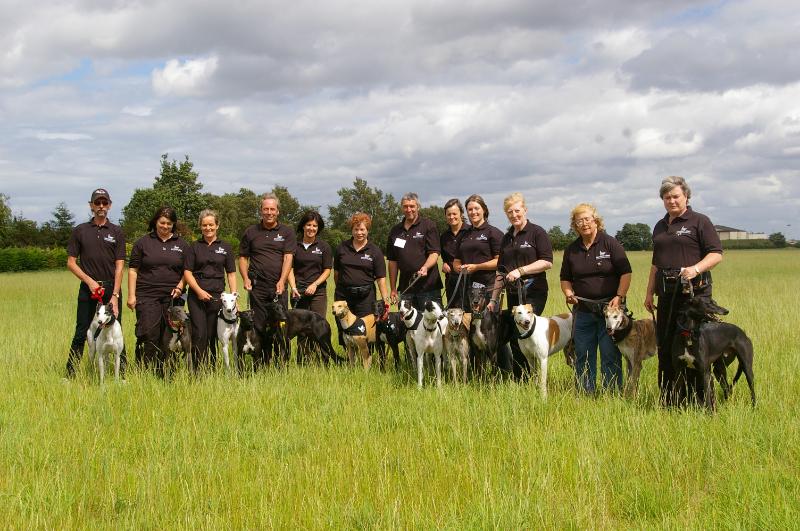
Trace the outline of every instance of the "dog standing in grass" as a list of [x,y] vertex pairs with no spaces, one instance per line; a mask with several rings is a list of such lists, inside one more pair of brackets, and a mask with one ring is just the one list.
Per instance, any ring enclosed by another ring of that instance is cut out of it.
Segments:
[[98,304],[95,314],[87,333],[87,340],[90,359],[96,361],[98,369],[100,383],[104,383],[105,369],[105,355],[114,354],[114,366],[115,378],[119,380],[120,376],[121,358],[124,347],[123,333],[118,319],[116,318],[111,304]]
[[623,308],[606,305],[604,309],[604,314],[607,331],[627,362],[627,380],[624,391],[626,396],[635,397],[638,391],[638,383],[643,361],[657,354],[657,344],[654,320],[650,319],[643,319],[635,320],[631,314],[626,313]]
[[518,334],[517,338],[520,349],[527,359],[530,367],[535,368],[538,360],[539,370],[539,385],[542,398],[547,398],[547,383],[548,361],[549,356],[563,349],[571,337],[573,314],[564,314],[547,318],[534,314],[531,304],[525,304],[512,307],[512,313]]
[[234,355],[237,355],[236,346],[239,325],[238,310],[237,305],[238,293],[224,292],[220,294],[221,308],[219,311],[217,321],[217,337],[222,347],[222,351],[226,370],[230,371],[231,367],[230,360],[230,352],[232,347]]

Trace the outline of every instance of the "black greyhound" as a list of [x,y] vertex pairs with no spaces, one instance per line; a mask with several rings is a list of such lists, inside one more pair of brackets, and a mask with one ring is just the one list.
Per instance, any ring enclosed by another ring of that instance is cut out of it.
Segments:
[[678,329],[684,341],[675,341],[672,354],[674,364],[684,363],[695,368],[703,374],[703,385],[706,409],[713,412],[716,408],[716,399],[713,387],[712,369],[723,390],[723,397],[727,399],[733,386],[727,383],[726,367],[736,358],[739,363],[733,385],[744,372],[750,391],[752,404],[755,408],[756,400],[754,388],[753,360],[754,355],[752,342],[741,328],[729,323],[718,322],[716,315],[727,315],[728,310],[719,306],[711,299],[696,297],[686,301],[678,313],[677,319]]
[[[290,352],[289,347],[289,341],[297,336],[299,341],[308,344],[312,343],[318,345],[323,361],[326,365],[331,361],[338,362],[344,361],[336,355],[331,343],[331,328],[326,319],[315,312],[303,309],[294,309],[288,310],[278,302],[270,302],[266,304],[267,327],[275,333],[277,341],[281,342],[279,347],[287,350],[279,350],[283,355],[283,360],[288,360]],[[296,355],[298,363],[303,363],[304,354],[299,347]]]
[[374,304],[374,309],[373,314],[375,318],[376,328],[376,338],[375,347],[379,356],[379,365],[381,370],[384,370],[386,357],[386,344],[390,348],[394,357],[394,365],[396,370],[400,365],[399,345],[404,341],[406,333],[406,328],[400,312],[388,312],[386,319],[382,319],[385,313],[385,305],[383,300],[377,300]]
[[486,311],[486,288],[471,288],[469,292],[470,307],[472,311],[472,318],[469,336],[471,364],[475,373],[479,375],[483,373],[486,365],[489,361],[494,365],[499,366],[498,359],[498,354],[501,350],[504,358],[510,360],[512,356],[508,343],[510,337],[509,319],[503,317],[502,312],[498,311]]
[[257,369],[263,361],[261,357],[261,336],[257,332],[255,326],[253,309],[238,311],[239,325],[239,329],[237,334],[236,357],[236,365],[237,371],[241,374],[244,368],[244,357],[248,354],[252,354],[254,368]]

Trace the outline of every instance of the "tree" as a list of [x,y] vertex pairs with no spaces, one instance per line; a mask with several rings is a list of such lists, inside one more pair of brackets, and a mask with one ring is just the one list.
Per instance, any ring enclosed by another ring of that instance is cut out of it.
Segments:
[[627,222],[622,228],[614,237],[622,244],[626,251],[645,250],[652,250],[652,233],[650,228],[647,224],[641,223],[632,224]]
[[63,201],[56,206],[55,211],[52,211],[53,219],[45,223],[42,227],[42,240],[46,245],[54,247],[66,247],[70,238],[72,230],[74,227],[74,216]]
[[8,239],[8,232],[10,229],[12,218],[11,210],[8,204],[10,197],[0,192],[0,247],[10,246],[11,244]]
[[[390,228],[400,220],[400,211],[398,203],[391,194],[385,194],[377,188],[370,188],[365,180],[357,177],[354,181],[352,188],[342,188],[337,191],[340,199],[338,206],[329,205],[330,228],[344,234],[349,235],[351,231],[347,223],[351,216],[358,212],[366,213],[372,216],[372,227],[369,234],[369,239],[385,251],[386,242]],[[329,242],[333,245],[333,241]]]
[[19,247],[34,246],[42,246],[41,236],[42,234],[36,222],[32,220],[25,219],[21,214],[13,216],[8,233],[9,246]]
[[438,233],[440,234],[449,229],[444,210],[441,206],[433,205],[429,205],[429,206],[421,208],[419,213],[421,217],[427,218],[433,221],[436,225]]
[[552,227],[548,232],[548,235],[555,250],[563,250],[578,237],[570,227],[569,233],[564,234],[560,226],[557,225]]
[[199,213],[205,206],[204,196],[201,192],[203,185],[198,181],[199,175],[193,169],[193,164],[185,154],[185,161],[168,160],[168,154],[163,154],[161,158],[161,166],[160,175],[156,177],[152,188],[136,189],[130,201],[122,210],[123,219],[122,226],[128,236],[131,240],[147,231],[148,221],[158,207],[166,205],[176,210],[179,221],[191,228],[196,228]]
[[310,210],[319,211],[320,206],[310,205],[302,205],[288,190],[285,186],[275,185],[271,192],[278,197],[280,202],[280,222],[294,228],[295,228],[300,219],[304,213]]
[[787,246],[787,242],[785,236],[780,232],[770,234],[768,238],[776,248],[783,248]]

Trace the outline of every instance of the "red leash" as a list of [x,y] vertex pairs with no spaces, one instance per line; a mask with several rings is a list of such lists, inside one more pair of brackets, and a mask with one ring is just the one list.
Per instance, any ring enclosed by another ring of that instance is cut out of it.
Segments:
[[101,286],[100,286],[96,289],[95,289],[91,296],[91,300],[95,300],[99,303],[102,303],[105,291],[103,287]]

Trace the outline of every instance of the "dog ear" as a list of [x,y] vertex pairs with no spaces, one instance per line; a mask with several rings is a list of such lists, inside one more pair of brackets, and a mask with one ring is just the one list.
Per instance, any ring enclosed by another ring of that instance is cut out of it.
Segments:
[[720,306],[712,299],[706,303],[706,309],[710,312],[719,315],[727,315],[729,312],[729,310],[725,308]]

